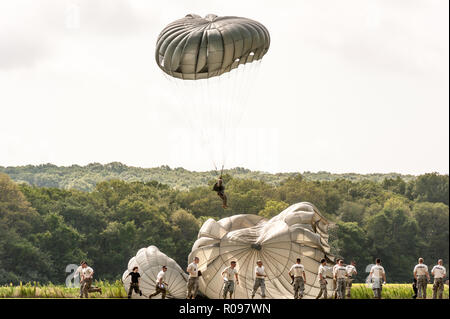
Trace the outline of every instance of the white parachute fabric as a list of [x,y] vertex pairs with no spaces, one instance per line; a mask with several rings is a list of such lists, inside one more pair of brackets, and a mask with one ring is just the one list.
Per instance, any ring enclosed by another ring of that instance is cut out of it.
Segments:
[[[155,292],[157,274],[162,270],[162,266],[167,266],[165,281],[168,285],[166,298],[182,299],[186,297],[186,290],[187,276],[178,264],[174,260],[163,253],[155,246],[148,246],[150,247],[140,249],[135,256],[131,258],[128,264],[128,268],[123,274],[122,278],[126,292],[130,289],[131,276],[126,277],[136,265],[139,269],[138,270],[141,276],[140,285],[143,295],[144,296],[140,296],[133,291],[132,298],[148,298],[149,295]],[[161,294],[159,294],[155,299],[161,298]]]
[[[306,273],[305,298],[312,298],[316,297],[320,289],[318,273],[321,258],[329,258],[330,248],[328,244],[328,222],[320,213],[314,205],[304,202],[292,205],[278,215],[269,220],[257,215],[236,215],[216,221],[212,219],[207,220],[201,228],[198,237],[189,256],[190,261],[196,256],[200,258],[199,269],[202,273],[199,284],[200,291],[209,298],[220,298],[223,286],[222,271],[233,260],[237,262],[236,266],[239,274],[240,285],[236,287],[235,298],[250,299],[255,277],[254,270],[257,260],[262,260],[267,275],[266,282],[266,298],[293,299],[293,287],[288,273],[291,266],[295,263],[297,258],[301,258]],[[332,280],[328,280],[329,289],[332,289]],[[331,278],[331,273],[329,268],[326,275]],[[258,293],[254,298],[259,298]]]

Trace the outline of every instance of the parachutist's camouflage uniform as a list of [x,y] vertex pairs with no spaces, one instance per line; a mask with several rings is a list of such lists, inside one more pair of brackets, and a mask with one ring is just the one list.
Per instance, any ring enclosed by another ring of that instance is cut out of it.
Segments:
[[324,299],[327,299],[328,295],[327,297],[327,283],[325,279],[321,281],[320,282],[320,290],[318,296],[315,298],[318,299],[322,296],[323,293]]
[[441,299],[443,298],[444,284],[444,279],[442,278],[436,278],[434,279],[433,290],[433,299]]
[[303,298],[304,294],[304,281],[303,277],[297,277],[295,278],[294,279],[294,299]]
[[195,299],[196,296],[198,291],[199,285],[198,281],[198,277],[193,277],[188,279],[187,292],[187,298],[190,299]]
[[91,278],[87,278],[82,281],[82,294],[81,299],[84,295],[85,298],[88,298],[88,293],[95,292],[101,292],[101,288],[95,287],[91,287],[93,279]]
[[265,283],[265,279],[263,278],[255,278],[255,280],[252,292],[252,298],[254,297],[258,288],[261,288],[261,294],[262,298],[265,298],[265,287],[266,289]]
[[428,281],[426,276],[424,275],[419,275],[421,276],[417,276],[418,298],[422,298],[426,299],[427,291],[427,287]]
[[233,280],[227,280],[229,281],[224,281],[223,293],[223,297],[225,300],[228,293],[233,294],[235,286],[235,284]]
[[161,299],[165,299],[166,297],[166,293],[167,293],[166,289],[164,285],[160,286],[161,285],[157,283],[155,287],[155,292],[148,297],[151,298],[161,293],[162,294]]

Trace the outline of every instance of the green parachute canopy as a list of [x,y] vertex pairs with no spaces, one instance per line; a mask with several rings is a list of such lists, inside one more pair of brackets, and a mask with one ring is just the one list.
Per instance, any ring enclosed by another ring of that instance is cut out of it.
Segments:
[[160,34],[158,38],[155,53],[156,62],[164,72],[173,77],[185,80],[191,80],[206,79],[220,75],[235,69],[240,65],[261,59],[268,51],[270,44],[270,36],[268,30],[259,22],[246,18],[229,16],[221,17],[211,14],[203,18],[194,14],[190,14],[169,24]]

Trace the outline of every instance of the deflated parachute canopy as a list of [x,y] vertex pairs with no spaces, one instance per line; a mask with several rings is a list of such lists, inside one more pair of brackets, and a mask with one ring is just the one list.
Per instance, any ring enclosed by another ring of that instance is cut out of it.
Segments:
[[[168,285],[167,290],[167,298],[172,298],[181,299],[186,297],[186,288],[187,276],[176,262],[163,253],[155,246],[150,246],[147,248],[143,248],[138,251],[135,257],[131,258],[128,264],[128,269],[123,274],[122,278],[126,291],[128,292],[130,286],[131,278],[130,276],[125,279],[125,278],[132,270],[136,265],[139,269],[138,270],[141,276],[140,288],[145,296],[141,297],[133,292],[132,298],[148,298],[149,295],[155,292],[156,281],[156,277],[164,265],[168,268],[165,277],[165,281]],[[161,298],[161,294],[159,294],[155,299]]]
[[166,73],[173,77],[188,80],[207,79],[228,72],[242,64],[250,63],[255,60],[259,60],[267,53],[270,43],[269,31],[260,23],[250,19],[230,16],[220,17],[210,14],[203,18],[194,14],[189,15],[170,24],[162,31],[158,38],[155,55],[158,66]]
[[[217,222],[212,219],[207,220],[200,229],[198,238],[193,247],[189,257],[190,261],[196,256],[200,257],[199,269],[202,273],[200,280],[200,291],[209,298],[219,298],[223,285],[221,274],[224,268],[230,265],[231,260],[236,261],[240,280],[240,285],[236,287],[235,298],[249,298],[254,283],[256,260],[262,260],[267,275],[266,284],[266,297],[271,298],[293,298],[293,290],[288,272],[299,256],[305,268],[306,275],[305,298],[315,297],[319,291],[318,267],[321,259],[326,258],[330,251],[328,243],[328,222],[319,212],[315,206],[306,202],[292,205],[278,215],[269,220],[256,215],[237,215],[222,219]],[[332,280],[328,280],[330,290]],[[332,277],[329,269],[327,276]]]

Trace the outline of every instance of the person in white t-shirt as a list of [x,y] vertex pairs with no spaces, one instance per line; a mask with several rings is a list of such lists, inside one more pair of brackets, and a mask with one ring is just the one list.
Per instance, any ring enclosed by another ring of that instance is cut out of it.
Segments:
[[418,263],[414,268],[413,273],[414,273],[414,277],[417,281],[417,287],[418,291],[417,296],[418,299],[426,299],[426,294],[428,281],[430,280],[430,276],[428,271],[428,267],[424,264],[424,260],[423,258],[419,258]]
[[301,259],[297,257],[296,263],[290,268],[289,273],[290,276],[293,277],[294,289],[294,299],[299,299],[303,298],[306,281],[306,278],[304,266],[301,263]]
[[348,274],[346,281],[346,296],[347,298],[351,298],[351,290],[353,278],[357,275],[356,264],[356,263],[353,259],[350,264],[346,266],[347,276]]
[[253,288],[251,297],[253,299],[255,295],[258,288],[261,288],[261,294],[262,298],[265,298],[265,279],[267,276],[265,272],[265,269],[261,260],[257,260],[257,265],[255,268],[255,280]]
[[348,275],[347,272],[346,268],[344,265],[344,260],[340,258],[338,266],[335,269],[334,275],[337,285],[337,299],[345,299],[345,293],[346,279]]
[[327,290],[326,271],[326,259],[322,258],[320,262],[321,264],[319,265],[318,272],[320,286],[320,290],[318,296],[315,298],[318,299],[322,296],[323,293],[324,299],[327,299]]
[[332,269],[333,281],[333,298],[336,299],[337,297],[337,282],[335,278],[335,272],[337,267],[339,267],[339,261],[342,259],[338,258],[336,260],[336,264],[334,265]]
[[189,277],[187,285],[187,299],[195,299],[198,291],[199,283],[198,284],[199,276],[199,272],[198,267],[199,259],[198,257],[194,257],[193,262],[187,266],[187,272],[189,273]]
[[81,299],[83,296],[83,290],[82,292],[83,287],[81,283],[82,280],[81,279],[82,266],[84,262],[83,260],[82,262],[81,260],[80,265],[77,269],[74,274],[74,279],[78,279],[80,285],[79,290],[79,295]]
[[82,294],[81,298],[86,297],[84,298],[88,298],[88,293],[94,292],[98,292],[102,293],[102,292],[101,288],[95,287],[92,286],[94,271],[91,267],[88,266],[86,262],[83,262],[81,272],[81,276]]
[[238,273],[237,269],[235,268],[236,266],[236,261],[231,261],[230,266],[226,267],[222,272],[221,274],[224,280],[223,293],[223,297],[225,300],[228,292],[230,296],[231,300],[235,289],[235,280],[237,285],[239,284]]
[[155,291],[153,294],[149,295],[149,299],[159,294],[160,292],[162,295],[161,299],[165,299],[166,295],[167,284],[165,281],[165,274],[167,270],[167,266],[162,266],[162,270],[157,274],[156,281]]
[[444,284],[444,280],[446,277],[446,269],[443,265],[443,260],[439,258],[438,263],[438,264],[433,267],[431,273],[432,274],[434,278],[433,291],[433,299],[437,298],[441,299],[443,298]]
[[377,299],[381,299],[382,295],[382,286],[387,283],[386,282],[386,276],[384,268],[381,265],[381,259],[377,257],[376,261],[376,265],[373,266],[370,271],[369,276],[372,282],[372,289],[374,293],[374,298]]

